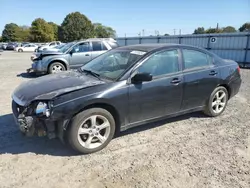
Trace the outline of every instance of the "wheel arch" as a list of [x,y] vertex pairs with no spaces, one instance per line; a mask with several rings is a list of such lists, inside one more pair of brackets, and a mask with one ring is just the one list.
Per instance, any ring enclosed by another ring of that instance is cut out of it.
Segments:
[[229,85],[227,84],[220,84],[216,87],[220,87],[221,86],[226,88],[228,93],[228,99],[230,99],[231,95],[231,89]]
[[[113,105],[103,102],[94,102],[96,103],[89,104],[82,108],[74,114],[71,118],[71,119],[77,114],[85,110],[93,108],[101,108],[107,110],[113,117],[115,121],[115,134],[120,132],[120,128],[121,122],[120,115],[118,111]],[[70,121],[68,125],[66,128],[67,130],[70,125]]]
[[52,63],[58,62],[63,64],[66,70],[70,69],[69,68],[68,64],[64,61],[60,59],[54,59],[52,60],[51,60],[47,67],[47,71],[49,71],[49,68]]

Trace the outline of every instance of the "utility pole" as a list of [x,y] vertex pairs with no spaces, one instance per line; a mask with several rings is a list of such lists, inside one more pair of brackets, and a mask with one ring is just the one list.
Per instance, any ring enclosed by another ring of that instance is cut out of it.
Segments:
[[157,30],[155,30],[155,36],[158,36],[159,35],[159,31]]
[[125,34],[125,39],[126,37],[126,32]]
[[181,29],[179,29],[179,35],[181,35]]
[[146,36],[143,34],[145,34],[145,30],[143,28],[142,32],[142,36]]
[[175,36],[176,30],[177,29],[173,29],[174,33]]

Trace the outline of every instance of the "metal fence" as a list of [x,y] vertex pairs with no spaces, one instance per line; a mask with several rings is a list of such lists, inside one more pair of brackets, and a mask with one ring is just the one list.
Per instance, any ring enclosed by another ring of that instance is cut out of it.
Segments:
[[213,52],[223,58],[227,59],[231,59],[236,61],[239,63],[250,63],[250,32],[234,33],[210,34],[188,35],[161,36],[136,37],[125,37],[115,38],[120,46],[148,43],[173,43],[184,44],[202,47]]

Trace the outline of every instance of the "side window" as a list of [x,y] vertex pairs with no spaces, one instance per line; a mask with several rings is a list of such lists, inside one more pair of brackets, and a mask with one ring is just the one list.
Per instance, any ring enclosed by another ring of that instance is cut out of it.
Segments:
[[93,42],[95,41],[92,42],[93,51],[102,51],[102,43],[98,41]]
[[157,53],[153,55],[141,65],[138,69],[138,70],[140,73],[145,72],[152,74],[152,76],[158,76],[171,73],[177,72],[179,71],[178,56],[178,51],[176,50],[168,50],[166,51]]
[[108,50],[104,42],[102,42],[102,50]]
[[89,49],[89,43],[87,42],[83,42],[85,43],[81,43],[75,46],[74,47],[72,51],[75,53],[79,53],[91,51]]
[[54,46],[56,44],[54,42],[49,45],[50,46]]
[[117,48],[119,45],[115,42],[108,41],[108,43],[111,47],[113,50],[113,48]]
[[206,66],[210,64],[209,62],[208,55],[204,53],[198,51],[192,50],[183,49],[182,52],[183,52],[184,64],[184,69],[190,69],[198,67]]
[[60,45],[60,42],[56,42],[57,45]]

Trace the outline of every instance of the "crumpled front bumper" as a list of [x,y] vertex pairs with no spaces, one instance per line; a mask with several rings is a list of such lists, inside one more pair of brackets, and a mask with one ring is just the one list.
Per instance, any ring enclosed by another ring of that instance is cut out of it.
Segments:
[[36,136],[34,135],[41,136],[47,136],[51,139],[56,137],[59,136],[56,131],[56,126],[55,122],[49,119],[42,119],[36,116],[30,115],[24,115],[23,111],[24,111],[26,107],[21,106],[18,104],[13,100],[12,103],[12,109],[14,118],[17,125],[22,133],[26,136]]
[[33,61],[32,65],[31,63],[31,68],[27,69],[27,71],[28,73],[32,71],[35,72],[40,72],[40,73],[48,71],[46,69],[46,67],[43,67],[42,64],[41,60],[37,60],[39,61]]
[[27,117],[22,114],[21,114],[18,112],[24,110],[22,109],[23,107],[19,105],[14,101],[12,101],[12,108],[14,119],[19,128],[21,132],[27,136],[33,136],[35,132],[35,119],[31,116],[27,116]]

